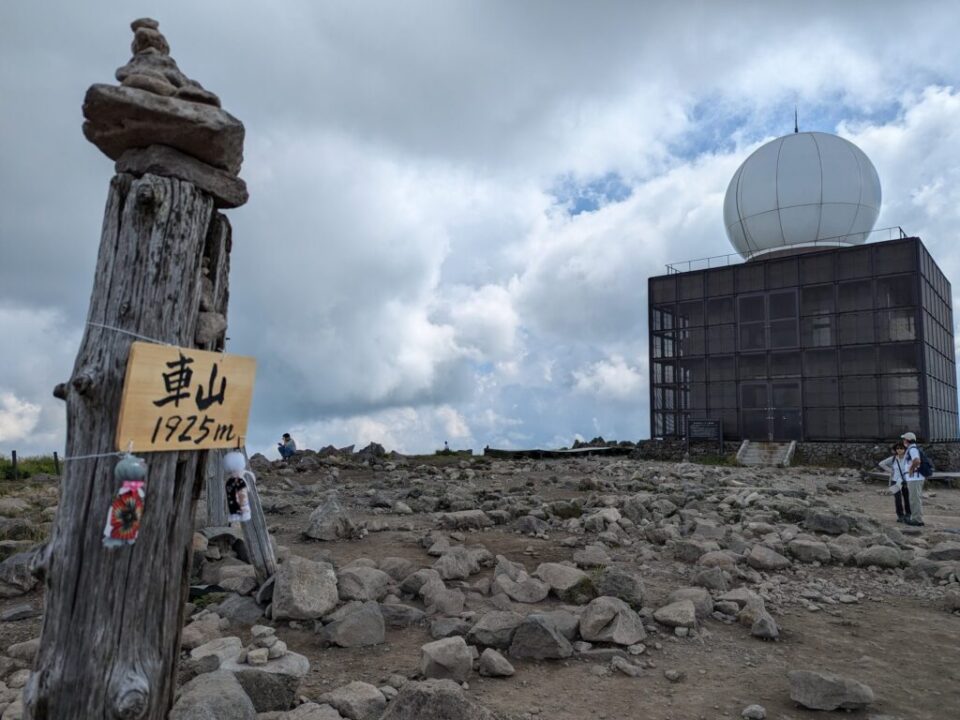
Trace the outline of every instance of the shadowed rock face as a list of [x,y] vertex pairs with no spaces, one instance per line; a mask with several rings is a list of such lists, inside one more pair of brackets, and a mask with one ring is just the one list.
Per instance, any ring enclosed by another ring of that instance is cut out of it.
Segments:
[[212,195],[218,207],[235,207],[247,201],[246,185],[237,177],[243,160],[244,126],[239,120],[222,109],[218,97],[181,72],[169,51],[169,45],[154,20],[144,18],[133,22],[134,39],[132,44],[133,58],[115,73],[120,85],[95,84],[88,89],[83,106],[85,137],[109,157],[118,161],[117,170],[139,176],[147,173],[188,180]]
[[788,676],[790,684],[790,698],[808,709],[831,711],[837,709],[854,710],[863,708],[874,701],[874,693],[870,687],[857,681],[833,673],[802,670],[789,672]]

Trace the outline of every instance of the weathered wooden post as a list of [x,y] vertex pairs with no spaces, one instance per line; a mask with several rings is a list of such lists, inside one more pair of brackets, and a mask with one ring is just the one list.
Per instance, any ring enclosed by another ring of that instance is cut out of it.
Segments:
[[226,501],[225,480],[222,459],[222,452],[214,450],[208,453],[207,462],[205,487],[207,516],[206,521],[207,527],[222,527],[228,524]]
[[46,576],[45,615],[36,669],[25,691],[25,717],[40,720],[165,718],[173,702],[184,602],[187,595],[195,505],[204,481],[206,452],[149,453],[146,504],[140,535],[134,545],[107,549],[102,544],[103,523],[115,486],[114,476],[117,418],[129,349],[135,335],[180,346],[219,350],[224,346],[231,226],[215,208],[236,207],[247,200],[246,188],[237,175],[242,161],[243,125],[220,107],[219,99],[179,71],[155,20],[134,21],[133,59],[116,73],[120,86],[92,85],[84,99],[84,135],[117,163],[108,194],[88,321],[71,379],[54,390],[67,404],[67,447],[58,516],[41,567]]
[[11,451],[12,475],[12,480],[14,481],[18,480],[18,462],[17,453],[16,449]]

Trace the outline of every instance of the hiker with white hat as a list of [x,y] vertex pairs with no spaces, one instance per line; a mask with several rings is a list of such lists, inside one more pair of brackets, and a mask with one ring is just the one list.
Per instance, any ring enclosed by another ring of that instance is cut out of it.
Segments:
[[916,442],[916,435],[912,432],[907,432],[901,435],[901,439],[906,450],[906,456],[904,462],[907,466],[906,485],[909,499],[910,515],[906,518],[905,523],[912,526],[924,526],[921,496],[925,477],[921,472],[921,465],[924,461],[924,457]]

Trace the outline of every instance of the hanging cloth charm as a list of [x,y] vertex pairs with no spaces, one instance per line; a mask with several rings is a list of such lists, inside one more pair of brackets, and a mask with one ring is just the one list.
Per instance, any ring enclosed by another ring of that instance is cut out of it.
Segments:
[[128,453],[123,456],[114,469],[115,478],[123,483],[116,493],[109,508],[105,526],[103,542],[106,547],[118,547],[124,545],[134,545],[141,526],[141,520],[144,510],[146,467],[143,459]]
[[233,451],[225,454],[223,462],[226,479],[225,486],[228,514],[228,521],[233,522],[245,522],[251,520],[251,513],[247,488],[248,482],[253,483],[255,481],[253,473],[246,469],[246,460],[243,454],[237,451]]

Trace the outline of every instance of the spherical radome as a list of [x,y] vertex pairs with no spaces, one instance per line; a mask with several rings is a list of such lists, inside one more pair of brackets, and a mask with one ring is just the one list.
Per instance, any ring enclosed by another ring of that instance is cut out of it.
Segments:
[[735,249],[746,259],[791,247],[848,245],[863,243],[875,224],[881,206],[881,188],[876,170],[867,156],[853,143],[834,135],[818,132],[792,133],[763,145],[747,158],[735,173],[727,189],[724,206],[724,220],[728,236]]

